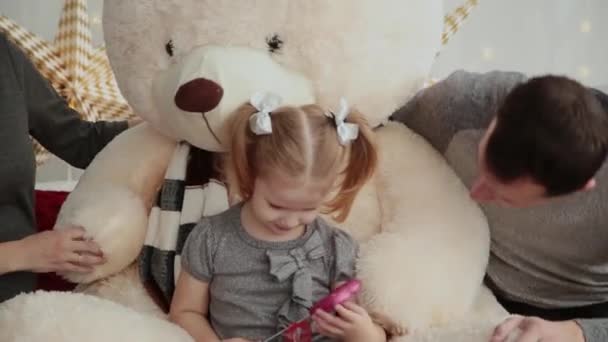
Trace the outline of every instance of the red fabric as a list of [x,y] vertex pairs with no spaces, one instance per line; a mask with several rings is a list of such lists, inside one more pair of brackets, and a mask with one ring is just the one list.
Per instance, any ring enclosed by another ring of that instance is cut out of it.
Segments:
[[[39,232],[47,230],[51,230],[54,226],[57,218],[57,215],[61,207],[69,193],[61,191],[47,191],[35,190],[36,202],[35,213]],[[40,289],[51,291],[70,291],[74,289],[75,284],[66,281],[53,273],[39,274],[38,287]]]

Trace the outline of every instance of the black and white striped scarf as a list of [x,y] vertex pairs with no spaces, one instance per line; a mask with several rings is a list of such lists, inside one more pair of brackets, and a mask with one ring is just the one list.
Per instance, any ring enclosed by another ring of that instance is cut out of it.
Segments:
[[162,300],[160,304],[166,308],[171,300],[180,271],[181,251],[189,234],[202,217],[217,214],[229,208],[227,190],[223,183],[218,180],[213,165],[213,153],[195,148],[186,143],[179,143],[176,148],[168,167],[162,187],[158,195],[157,201],[150,214],[144,245],[139,260],[139,270],[142,280],[149,291],[154,291],[153,295],[157,301]]

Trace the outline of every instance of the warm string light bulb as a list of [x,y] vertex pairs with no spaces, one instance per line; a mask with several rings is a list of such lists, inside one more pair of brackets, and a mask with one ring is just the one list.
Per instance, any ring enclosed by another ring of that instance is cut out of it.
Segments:
[[95,15],[91,16],[91,24],[94,25],[100,25],[101,23],[101,17],[98,15]]
[[[582,33],[590,33],[592,29],[592,25],[590,20],[586,19],[583,19],[580,23],[579,27],[579,31]],[[591,72],[590,68],[589,67],[585,65],[580,65],[577,70],[578,76],[582,79],[586,79],[590,76]]]
[[585,65],[582,65],[578,67],[578,75],[583,79],[584,79],[588,78],[591,72],[589,67]]
[[581,33],[587,33],[591,32],[592,28],[591,22],[589,20],[585,19],[586,20],[582,20],[580,24],[579,29]]
[[493,48],[489,47],[485,47],[481,49],[481,53],[482,59],[487,60],[485,61],[490,61],[494,59],[494,52]]

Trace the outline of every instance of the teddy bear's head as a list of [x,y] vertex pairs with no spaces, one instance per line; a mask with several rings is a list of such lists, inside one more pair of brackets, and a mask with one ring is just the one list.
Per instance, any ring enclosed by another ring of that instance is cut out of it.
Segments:
[[108,54],[121,91],[136,113],[152,124],[156,129],[177,140],[184,140],[200,148],[213,151],[222,151],[220,127],[230,113],[257,91],[271,91],[279,94],[286,104],[295,105],[316,102],[329,108],[337,108],[341,96],[367,116],[373,126],[379,124],[420,87],[427,75],[440,44],[443,14],[441,0],[141,0],[106,0],[104,4],[104,31]]

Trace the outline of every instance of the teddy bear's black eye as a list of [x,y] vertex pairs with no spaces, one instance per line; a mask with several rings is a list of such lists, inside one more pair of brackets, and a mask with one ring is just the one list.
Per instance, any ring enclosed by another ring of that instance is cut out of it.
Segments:
[[166,43],[165,48],[165,50],[167,54],[171,57],[174,55],[174,45],[172,40],[170,40]]
[[269,50],[269,52],[274,53],[278,52],[282,47],[284,43],[283,41],[278,34],[274,34],[266,38],[266,42]]

